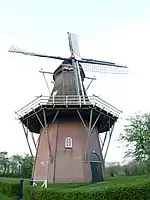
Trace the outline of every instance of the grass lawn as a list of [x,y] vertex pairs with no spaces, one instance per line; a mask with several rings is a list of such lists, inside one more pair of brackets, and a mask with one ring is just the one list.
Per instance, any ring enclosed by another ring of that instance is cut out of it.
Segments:
[[5,196],[5,195],[0,194],[0,200],[15,200],[13,198]]
[[[103,182],[93,183],[62,183],[48,184],[48,188],[64,189],[73,188],[80,188],[84,189],[95,188],[106,188],[118,186],[123,185],[129,185],[133,184],[142,183],[146,181],[150,181],[150,175],[148,176],[122,176],[118,177],[108,178]],[[28,185],[29,183],[29,181],[25,180],[24,185]],[[38,186],[41,186],[42,184],[37,182]],[[18,181],[17,179],[16,181]]]
[[87,186],[83,186],[81,187],[87,189],[90,188],[107,188],[123,185],[128,185],[140,183],[143,183],[147,181],[150,181],[150,176],[122,176],[118,177],[109,178],[105,181],[104,182],[100,182],[92,184],[86,185]]
[[[86,188],[106,188],[113,187],[119,185],[127,185],[139,183],[142,183],[146,181],[150,181],[150,174],[148,177],[148,175],[146,176],[122,176],[110,178],[107,178],[104,182],[92,183],[62,183],[48,184],[48,187],[51,188],[63,188],[61,189],[70,188],[81,188],[79,187]],[[14,182],[19,183],[20,179],[16,178],[0,178],[0,181],[6,181],[7,179],[7,182]],[[29,179],[24,181],[24,185],[28,185],[29,183]],[[38,183],[37,181],[37,183],[39,186],[43,184],[42,183]]]

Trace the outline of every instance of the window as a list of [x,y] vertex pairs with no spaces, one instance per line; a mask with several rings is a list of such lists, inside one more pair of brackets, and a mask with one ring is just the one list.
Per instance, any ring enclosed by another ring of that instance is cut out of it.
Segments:
[[72,148],[72,138],[70,137],[66,137],[65,140],[65,148]]

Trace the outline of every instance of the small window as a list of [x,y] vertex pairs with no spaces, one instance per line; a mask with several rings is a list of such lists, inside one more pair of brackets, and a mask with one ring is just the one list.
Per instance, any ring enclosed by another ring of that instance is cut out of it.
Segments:
[[65,148],[72,148],[72,138],[70,137],[66,137],[65,140]]

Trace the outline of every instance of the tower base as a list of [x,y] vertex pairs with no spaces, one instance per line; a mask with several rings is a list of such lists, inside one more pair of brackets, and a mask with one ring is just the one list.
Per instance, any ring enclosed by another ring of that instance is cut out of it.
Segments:
[[[49,183],[60,182],[83,182],[98,181],[103,180],[104,176],[103,159],[101,153],[101,149],[98,137],[98,132],[96,126],[93,130],[89,137],[88,133],[80,119],[72,120],[62,120],[56,121],[56,123],[52,125],[51,129],[46,133],[44,129],[41,130],[35,163],[34,170],[34,180],[48,180]],[[66,146],[65,141],[66,138],[71,138],[72,144],[70,147]],[[49,144],[49,140],[51,145],[51,156],[50,158]],[[86,157],[86,151],[87,153],[87,160]]]

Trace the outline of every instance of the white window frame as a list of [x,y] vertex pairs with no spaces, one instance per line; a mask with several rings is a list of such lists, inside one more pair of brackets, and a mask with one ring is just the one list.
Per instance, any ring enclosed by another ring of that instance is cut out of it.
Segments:
[[72,143],[72,138],[70,137],[66,137],[65,140],[65,148],[70,148],[71,149],[73,145],[72,146],[73,141]]

